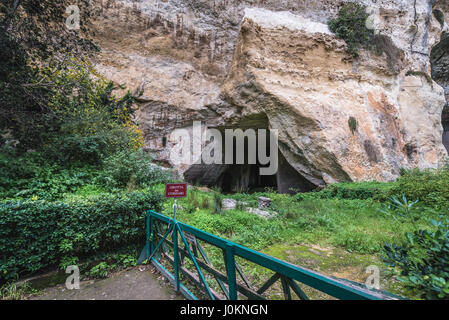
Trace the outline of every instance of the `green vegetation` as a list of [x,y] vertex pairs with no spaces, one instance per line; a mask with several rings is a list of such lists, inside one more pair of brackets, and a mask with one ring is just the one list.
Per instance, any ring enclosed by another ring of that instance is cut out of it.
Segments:
[[389,191],[390,195],[404,195],[411,200],[418,200],[426,206],[442,210],[447,212],[449,200],[449,168],[442,168],[438,170],[421,170],[417,169],[411,170],[403,170],[402,174],[399,179],[395,182],[394,187]]
[[430,85],[433,87],[433,81],[431,77],[428,73],[420,71],[416,71],[410,70],[406,73],[406,76],[410,76],[411,75],[420,77],[424,77],[429,84]]
[[[411,222],[400,224],[393,224],[392,219],[381,213],[382,203],[372,198],[367,198],[368,192],[353,191],[344,186],[341,192],[329,191],[325,189],[319,192],[300,194],[293,196],[268,192],[263,192],[251,194],[234,194],[229,197],[246,203],[250,206],[257,207],[257,197],[262,196],[272,198],[271,209],[279,214],[277,218],[267,220],[248,213],[243,210],[231,210],[219,215],[213,214],[213,209],[204,209],[200,207],[189,210],[185,209],[190,207],[189,198],[179,201],[183,209],[179,211],[179,218],[185,222],[204,230],[224,237],[236,242],[258,250],[278,242],[318,244],[340,246],[348,250],[363,253],[381,253],[384,242],[401,238],[403,233],[415,228]],[[197,198],[214,198],[213,193],[196,190]],[[163,213],[170,215],[172,210],[170,204],[165,204]],[[434,216],[434,211],[430,209],[424,209],[424,216]],[[416,225],[425,227],[425,221],[419,220]],[[340,190],[339,184],[332,186],[332,190]],[[379,197],[380,191],[373,192],[374,197]],[[355,194],[360,194],[362,199],[353,198]]]
[[[441,221],[447,216],[449,205],[446,185],[449,181],[446,169],[421,171],[420,170],[404,171],[398,181],[389,183],[373,182],[351,183],[342,183],[331,185],[319,191],[299,194],[292,196],[271,191],[252,193],[240,193],[220,196],[244,202],[251,207],[257,207],[258,197],[262,196],[272,198],[272,204],[270,210],[279,213],[275,218],[265,219],[249,213],[241,205],[234,209],[215,215],[215,208],[201,204],[213,202],[218,191],[202,191],[197,188],[190,189],[188,198],[178,200],[182,208],[177,213],[178,219],[193,226],[228,239],[256,250],[260,250],[276,257],[329,274],[340,276],[363,282],[366,278],[365,268],[373,264],[378,265],[382,273],[382,288],[411,298],[426,297],[430,286],[420,289],[404,281],[402,276],[397,282],[395,275],[399,275],[403,266],[398,261],[395,269],[390,269],[394,262],[384,264],[381,258],[387,256],[388,248],[398,248],[407,244],[411,234],[439,234],[432,237],[436,242],[432,245],[434,249],[446,246],[448,234],[438,230],[429,220]],[[269,275],[266,270],[241,259],[239,262],[255,283],[261,283]],[[416,244],[417,238],[414,246],[409,245],[408,249],[417,248],[417,255],[423,266],[431,263],[440,270],[432,261],[442,257],[428,254],[435,251],[424,242],[421,250]],[[224,267],[221,252],[206,246],[213,264],[219,268]],[[162,212],[167,215],[172,215],[172,200],[164,201]],[[441,272],[434,271],[440,282],[449,277]],[[312,297],[323,298],[316,292],[307,289]],[[279,292],[273,292],[273,298],[282,293],[281,288]],[[162,193],[162,185],[158,187]]]
[[[399,280],[421,297],[429,299],[449,299],[449,219],[442,215],[440,221],[429,219],[429,229],[419,229],[415,227],[415,231],[405,233],[405,239],[399,244],[386,244],[383,259],[393,270],[398,276]],[[402,201],[395,198],[392,199],[392,206],[388,206],[383,212],[393,217],[401,222],[408,221],[416,222],[420,217],[412,209],[418,201],[409,202],[404,195]]]
[[[173,180],[170,172],[155,165],[151,154],[144,152],[143,134],[133,122],[136,98],[129,92],[119,97],[114,95],[115,89],[125,89],[100,77],[84,58],[97,49],[84,29],[79,32],[71,32],[63,25],[66,0],[20,1],[7,0],[0,2],[0,186],[0,284],[5,284],[0,290],[0,299],[19,299],[31,292],[25,287],[10,283],[18,278],[56,268],[63,270],[69,265],[80,264],[82,277],[108,277],[112,272],[134,266],[145,237],[144,210],[151,209],[172,215],[172,201],[163,199],[163,182]],[[449,167],[436,170],[404,170],[398,180],[390,183],[370,182],[335,184],[321,190],[291,196],[271,191],[226,195],[238,201],[236,209],[224,212],[221,204],[224,196],[219,190],[203,191],[195,187],[189,189],[188,197],[179,201],[178,219],[191,225],[241,244],[320,271],[345,276],[341,268],[358,267],[356,281],[369,264],[380,262],[381,255],[402,282],[385,285],[389,289],[413,297],[448,299],[448,251]],[[373,49],[380,54],[386,53],[390,65],[395,66],[401,54],[388,37],[376,36],[365,26],[368,15],[364,7],[351,2],[342,7],[337,18],[329,22],[330,29],[346,41],[350,53],[356,58],[361,47]],[[278,214],[271,220],[246,212],[246,206],[257,207],[258,196],[270,197],[273,201],[270,210]],[[244,261],[239,261],[254,281],[258,283],[266,272]],[[208,247],[212,263],[224,268],[221,252]],[[88,1],[78,1],[87,20],[89,16]],[[353,134],[357,129],[357,121],[352,116],[347,123]],[[428,74],[411,70],[408,74],[423,76],[431,83]]]
[[25,283],[21,285],[19,285],[15,283],[8,283],[8,284],[1,287],[0,288],[0,300],[22,300],[29,296],[30,295],[35,294],[39,292],[39,290],[35,289],[27,283]]
[[416,25],[410,25],[409,30],[409,31],[413,33],[417,32],[418,28]]
[[145,231],[144,211],[150,208],[157,210],[162,197],[151,189],[138,192],[115,194],[104,194],[87,197],[72,198],[65,201],[30,200],[8,200],[0,203],[0,250],[2,254],[0,265],[0,278],[4,280],[14,279],[18,276],[33,273],[57,265],[64,269],[69,265],[76,264],[101,253],[113,253],[120,248],[144,243]]
[[360,48],[364,48],[370,50],[380,57],[385,53],[389,69],[396,73],[400,73],[400,61],[405,54],[400,49],[396,47],[390,37],[380,34],[375,34],[374,30],[367,27],[369,15],[366,11],[366,7],[362,5],[352,2],[350,2],[343,5],[340,9],[337,17],[328,22],[329,29],[338,37],[345,40],[348,52],[356,59],[359,55]]
[[359,55],[359,48],[369,45],[374,36],[374,31],[367,28],[366,23],[369,15],[366,11],[366,7],[353,2],[342,5],[337,18],[330,20],[328,24],[331,31],[335,33],[340,38],[344,39],[347,44],[349,53],[356,57]]
[[[153,192],[150,186],[170,179],[170,174],[152,163],[152,157],[142,151],[143,136],[132,121],[134,99],[128,93],[118,100],[112,93],[115,88],[111,83],[97,77],[88,64],[71,59],[63,69],[48,74],[47,79],[63,87],[56,87],[46,102],[46,113],[36,115],[38,120],[32,137],[22,136],[20,128],[10,128],[11,135],[3,137],[0,153],[0,250],[2,254],[0,264],[0,282],[13,280],[20,276],[35,273],[58,265],[62,268],[88,260],[101,253],[114,253],[122,247],[141,243],[144,232],[143,212],[148,209],[158,209],[161,197]],[[39,71],[45,73],[45,66]],[[32,141],[33,149],[28,147]]]
[[348,124],[350,129],[352,133],[353,135],[357,129],[357,121],[354,117],[350,117],[348,121]]
[[[3,129],[8,129],[14,139],[21,141],[19,146],[22,150],[33,149],[42,144],[43,133],[52,131],[53,127],[51,120],[50,102],[54,96],[72,89],[83,87],[74,79],[66,79],[62,82],[57,81],[60,74],[69,71],[71,57],[76,57],[81,60],[98,49],[90,39],[86,28],[91,11],[89,1],[81,0],[76,3],[83,14],[84,23],[80,23],[81,29],[77,31],[68,29],[65,24],[65,13],[67,6],[74,4],[67,0],[44,0],[37,2],[33,0],[6,0],[0,2],[0,90],[2,94],[0,98],[0,128],[3,134]],[[85,73],[84,80],[89,82],[89,76]],[[83,90],[77,90],[80,94]]]

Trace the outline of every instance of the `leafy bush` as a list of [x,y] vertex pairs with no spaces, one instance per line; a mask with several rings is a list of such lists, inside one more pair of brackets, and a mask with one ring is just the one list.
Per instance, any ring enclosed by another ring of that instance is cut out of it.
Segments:
[[418,200],[422,203],[428,206],[446,211],[449,207],[449,169],[445,168],[437,170],[421,170],[417,169],[411,170],[403,170],[401,175],[393,187],[389,192],[390,195],[404,195],[411,200]]
[[49,99],[57,92],[65,88],[40,74],[39,69],[43,67],[48,59],[53,59],[53,65],[48,74],[57,73],[65,64],[68,52],[77,57],[86,56],[97,48],[89,38],[87,28],[93,7],[87,0],[75,1],[86,19],[80,25],[81,31],[69,30],[63,22],[66,18],[66,7],[74,3],[67,0],[22,0],[18,1],[6,0],[0,2],[0,128],[7,128],[12,130],[15,138],[20,140],[19,148],[35,148],[37,144],[41,142],[39,138],[48,128],[43,117],[48,111],[47,104]]
[[106,262],[101,262],[92,268],[89,273],[89,276],[96,278],[106,278],[108,275],[110,267]]
[[414,223],[420,218],[419,213],[415,210],[415,206],[419,200],[416,200],[411,202],[407,199],[405,195],[403,195],[402,198],[392,197],[387,205],[383,205],[383,207],[379,210],[387,216],[399,221],[410,221]]
[[357,129],[357,121],[354,117],[350,117],[348,121],[348,124],[350,129],[352,133],[353,135]]
[[385,245],[385,255],[383,258],[386,264],[393,268],[398,268],[400,272],[399,280],[403,281],[407,286],[419,293],[421,297],[428,299],[449,299],[449,219],[442,221],[431,221],[435,230],[421,230],[410,233],[406,233],[406,241],[403,245],[389,244]]
[[369,16],[365,7],[356,3],[346,3],[340,10],[337,18],[330,20],[328,24],[330,30],[336,34],[340,38],[344,39],[348,46],[348,50],[354,57],[358,57],[359,48],[368,45],[374,36],[374,31],[367,28],[366,23]]
[[133,105],[135,100],[130,91],[121,98],[116,98],[112,93],[117,89],[111,82],[99,77],[89,64],[72,58],[64,69],[51,74],[52,65],[41,70],[44,76],[62,87],[53,93],[48,103],[49,112],[46,116],[46,124],[51,127],[51,131],[42,133],[44,143],[42,147],[43,152],[51,159],[64,163],[76,161],[87,163],[98,164],[102,159],[122,150],[136,150],[144,146],[142,133],[131,120],[134,113]]
[[104,160],[102,165],[91,165],[80,162],[69,162],[65,165],[53,163],[49,164],[41,152],[30,152],[23,154],[0,152],[0,170],[5,173],[0,176],[0,198],[30,198],[34,197],[38,199],[53,200],[61,199],[68,194],[77,192],[88,185],[97,190],[115,190],[128,187],[131,191],[137,188],[142,188],[171,179],[170,171],[161,168],[151,163],[151,157],[142,151],[133,151],[129,150],[115,153]]
[[166,171],[152,163],[152,159],[151,156],[140,150],[138,151],[121,151],[112,155],[104,161],[103,170],[95,181],[100,185],[108,189],[141,187],[142,188],[170,180],[170,172]]
[[143,243],[145,236],[145,226],[144,211],[149,209],[160,210],[161,195],[151,190],[143,192],[125,193],[121,195],[105,194],[84,199],[80,198],[65,202],[53,202],[42,200],[11,200],[0,202],[0,281],[15,278],[19,275],[30,274],[55,265],[71,263],[104,252],[111,252],[130,244]]
[[59,165],[47,163],[40,152],[30,152],[23,154],[10,153],[3,148],[0,153],[0,171],[3,173],[0,176],[0,198],[29,198],[34,197],[40,199],[54,200],[60,198],[66,193],[75,192],[77,189],[90,182],[97,173],[98,167],[81,164],[72,164],[65,167]]

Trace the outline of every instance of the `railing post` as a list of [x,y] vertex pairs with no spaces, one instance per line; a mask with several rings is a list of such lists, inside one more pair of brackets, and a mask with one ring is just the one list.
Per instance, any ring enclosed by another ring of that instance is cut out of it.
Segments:
[[225,251],[226,267],[228,282],[229,296],[229,300],[237,300],[237,293],[236,274],[235,263],[234,248],[232,244],[228,243],[226,245]]
[[150,232],[151,228],[150,221],[152,220],[150,216],[150,213],[147,213],[146,222],[146,235],[147,253],[147,257],[150,257],[151,253],[151,248],[152,244],[150,240],[151,233]]
[[153,223],[153,216],[150,216],[150,238],[151,236],[150,243],[150,252],[152,255],[153,251],[154,242],[155,234],[155,230],[152,229],[155,229],[155,225]]
[[173,233],[172,238],[173,242],[174,260],[174,271],[175,285],[175,289],[178,293],[179,291],[179,263],[178,244],[178,235],[177,230],[178,232],[177,223],[175,219],[175,224],[173,228]]

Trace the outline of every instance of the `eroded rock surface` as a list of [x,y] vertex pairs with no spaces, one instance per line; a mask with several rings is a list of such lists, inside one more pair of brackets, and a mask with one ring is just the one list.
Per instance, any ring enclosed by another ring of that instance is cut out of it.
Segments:
[[[169,133],[178,128],[191,128],[193,120],[202,121],[207,127],[249,127],[247,119],[267,119],[254,125],[279,130],[281,159],[286,161],[279,174],[300,181],[298,189],[341,181],[378,180],[392,180],[398,176],[400,168],[437,167],[447,154],[442,142],[442,111],[446,101],[442,81],[429,82],[424,74],[431,75],[431,52],[441,41],[449,20],[446,1],[408,0],[360,0],[372,14],[370,21],[385,49],[381,56],[364,50],[356,61],[347,53],[344,41],[338,39],[327,29],[327,21],[335,16],[342,1],[285,0],[243,1],[224,0],[210,1],[203,0],[131,1],[103,1],[93,27],[96,31],[96,39],[102,51],[96,62],[97,69],[108,78],[126,85],[136,93],[142,91],[137,119],[144,131],[147,145],[158,153],[160,160],[169,160],[169,151],[178,142],[170,140]],[[190,171],[190,176],[211,184],[223,177],[226,167],[198,166]],[[357,129],[352,131],[348,124],[350,116],[357,121]],[[434,13],[436,9],[443,13],[443,22]],[[190,166],[178,166],[181,172],[189,171]]]

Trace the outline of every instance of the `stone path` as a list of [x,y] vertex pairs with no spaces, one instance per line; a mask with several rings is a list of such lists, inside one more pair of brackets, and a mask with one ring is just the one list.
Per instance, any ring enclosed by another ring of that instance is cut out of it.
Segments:
[[34,300],[181,300],[185,298],[173,290],[170,284],[161,277],[159,273],[152,273],[154,269],[150,266],[137,266],[135,268],[117,273],[106,279],[85,281],[80,282],[80,290],[68,290],[64,284],[54,287],[45,289],[43,293],[32,298]]

